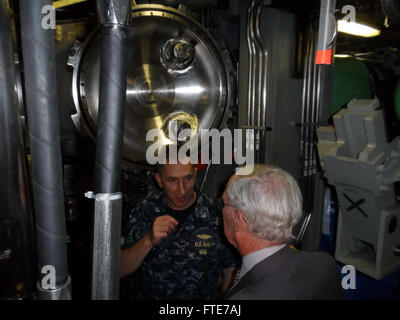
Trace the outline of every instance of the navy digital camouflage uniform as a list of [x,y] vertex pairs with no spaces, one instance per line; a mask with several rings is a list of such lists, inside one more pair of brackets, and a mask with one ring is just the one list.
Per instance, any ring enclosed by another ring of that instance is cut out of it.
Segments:
[[205,300],[221,298],[219,294],[219,278],[221,269],[227,268],[235,265],[235,257],[231,247],[223,236],[221,216],[213,202],[204,195],[199,195],[192,206],[182,211],[174,211],[167,206],[164,193],[160,192],[148,199],[143,200],[131,211],[126,228],[123,248],[129,248],[149,232],[155,219],[160,216],[169,215],[175,218],[179,223],[176,230],[161,240],[159,244],[153,247],[141,265],[142,276],[138,299],[155,299],[159,300],[174,299],[198,299]]

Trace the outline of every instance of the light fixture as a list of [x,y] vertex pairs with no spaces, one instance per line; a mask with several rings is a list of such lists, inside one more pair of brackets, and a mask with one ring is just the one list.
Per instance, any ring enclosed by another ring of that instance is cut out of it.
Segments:
[[349,54],[348,54],[335,54],[334,57],[337,58],[349,58],[353,56]]
[[338,31],[341,32],[358,36],[367,37],[374,37],[380,35],[381,31],[372,27],[362,24],[354,22],[350,22],[343,20],[339,20],[338,23]]
[[380,35],[385,26],[385,22],[386,16],[382,8],[381,2],[376,0],[338,0],[336,6],[338,14],[338,18],[337,31],[344,33],[362,37],[375,37]]

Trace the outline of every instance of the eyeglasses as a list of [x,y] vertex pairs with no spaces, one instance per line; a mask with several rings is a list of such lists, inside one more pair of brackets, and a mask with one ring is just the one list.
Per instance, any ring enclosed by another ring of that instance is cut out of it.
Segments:
[[227,206],[235,207],[231,204],[226,204],[223,199],[222,196],[220,199],[219,197],[216,201],[216,204],[219,210],[221,210]]
[[[225,207],[230,206],[234,208],[235,210],[236,215],[238,211],[237,210],[232,204],[226,204],[223,199],[222,197],[216,200],[216,203],[218,210],[222,212],[222,211]],[[241,215],[245,223],[247,223],[246,219],[243,215],[243,214]]]

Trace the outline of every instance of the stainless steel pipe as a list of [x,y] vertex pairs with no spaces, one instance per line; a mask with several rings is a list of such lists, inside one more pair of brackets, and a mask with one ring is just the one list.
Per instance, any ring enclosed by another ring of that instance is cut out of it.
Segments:
[[111,300],[118,299],[119,291],[120,254],[122,198],[122,193],[115,193],[111,194],[97,194],[95,197],[95,215],[94,228],[93,261],[92,296],[92,300]]
[[249,65],[248,82],[247,113],[247,127],[251,129],[255,129],[255,156],[256,162],[261,163],[265,162],[265,140],[267,96],[267,76],[268,52],[265,47],[263,40],[260,33],[260,16],[262,8],[265,5],[263,0],[254,0],[249,4],[247,18],[248,20],[246,28],[246,39],[248,50],[248,67]]
[[257,126],[264,128],[260,130],[260,155],[259,162],[264,164],[265,160],[265,141],[266,123],[267,101],[267,86],[268,64],[268,51],[266,48],[263,40],[260,33],[260,15],[265,1],[261,0],[257,7],[255,25],[255,29],[256,39],[259,46],[260,63],[259,84],[259,100],[258,121]]

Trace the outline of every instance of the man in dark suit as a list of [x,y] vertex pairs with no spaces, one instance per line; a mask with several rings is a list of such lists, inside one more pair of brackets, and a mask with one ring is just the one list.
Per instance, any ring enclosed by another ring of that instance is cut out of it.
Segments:
[[302,199],[300,190],[294,178],[287,172],[277,167],[265,165],[255,165],[252,175],[241,175],[237,173],[229,180],[222,199],[224,226],[224,232],[230,243],[238,249],[243,259],[238,279],[225,298],[230,300],[283,299],[342,299],[343,295],[340,278],[339,271],[334,259],[328,253],[320,252],[304,252],[292,249],[286,243],[292,236],[292,229],[301,217],[302,207]]

